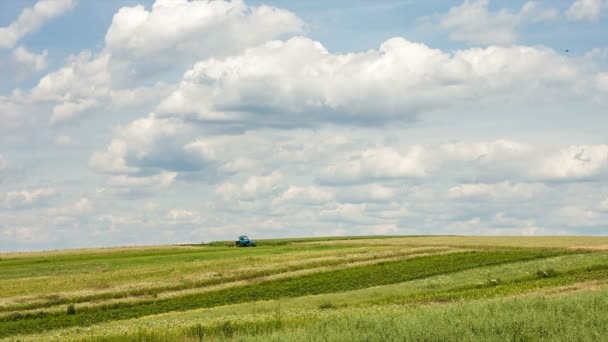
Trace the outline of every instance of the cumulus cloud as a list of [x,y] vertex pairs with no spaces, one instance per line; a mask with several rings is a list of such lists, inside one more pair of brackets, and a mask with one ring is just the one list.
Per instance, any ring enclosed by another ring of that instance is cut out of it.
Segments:
[[346,156],[342,159],[337,161],[326,168],[321,176],[321,181],[329,183],[345,183],[371,180],[416,177],[422,177],[426,175],[431,165],[427,157],[425,148],[421,146],[412,146],[404,154],[390,147],[368,149]]
[[11,48],[15,46],[19,40],[28,34],[37,31],[48,21],[68,11],[74,7],[77,1],[75,0],[39,0],[34,6],[23,10],[18,18],[8,26],[4,27],[0,27],[0,48]]
[[276,205],[281,205],[286,203],[307,204],[322,204],[331,201],[335,198],[335,193],[329,189],[313,186],[301,187],[303,186],[291,186],[272,201]]
[[36,189],[27,189],[7,192],[4,196],[3,201],[3,206],[8,209],[31,208],[48,204],[49,200],[57,196],[58,194],[57,190],[50,188],[40,188]]
[[349,202],[353,203],[362,202],[378,202],[385,203],[396,199],[399,192],[398,188],[386,186],[378,183],[369,183],[369,184],[349,186],[347,187],[340,187],[339,191],[337,191],[336,196],[340,202]]
[[527,23],[540,21],[553,20],[557,18],[559,14],[556,10],[552,9],[541,8],[537,2],[531,1],[526,2],[521,8],[519,12],[515,13],[502,9],[496,12],[490,11],[489,6],[490,0],[465,0],[462,4],[451,8],[448,13],[440,17],[439,26],[443,29],[449,32],[450,38],[457,41],[461,41],[473,44],[496,44],[507,45],[516,42],[516,29],[520,26]]
[[213,121],[228,125],[241,125],[247,127],[304,127],[323,123],[376,124],[392,120],[411,121],[419,114],[442,108],[453,108],[474,102],[498,104],[516,99],[519,104],[532,103],[533,93],[550,99],[558,95],[575,97],[574,84],[590,87],[594,75],[550,49],[524,46],[476,48],[448,53],[400,38],[392,38],[383,43],[379,49],[360,53],[332,54],[319,43],[307,38],[298,37],[283,41],[274,41],[229,58],[203,60],[186,73],[178,89],[162,102],[158,110],[159,115],[193,118],[206,122]]
[[341,221],[361,223],[370,223],[374,221],[372,218],[368,217],[365,213],[367,205],[363,203],[364,204],[342,203],[338,203],[332,208],[325,209],[320,212],[320,218],[324,220],[333,221]]
[[581,204],[570,204],[559,208],[553,214],[554,220],[565,226],[579,228],[583,227],[594,228],[600,228],[604,229],[608,223],[608,214],[602,212]]
[[2,230],[3,239],[6,241],[15,241],[21,243],[32,244],[48,242],[49,238],[49,233],[39,226],[26,226],[20,225],[18,226],[10,226]]
[[106,187],[99,189],[98,192],[102,194],[107,193],[113,196],[125,196],[129,197],[138,196],[148,196],[155,195],[160,191],[169,187],[173,184],[178,174],[177,172],[162,171],[162,172],[156,175],[148,176],[133,176],[121,175],[110,177],[106,183]]
[[173,208],[168,212],[166,216],[166,220],[172,224],[176,225],[189,224],[195,224],[200,223],[201,219],[200,215],[191,211],[183,209]]
[[7,159],[0,154],[0,171],[2,171],[6,169],[8,167],[9,163]]
[[93,211],[93,203],[88,197],[82,197],[73,203],[48,209],[48,215],[52,217],[55,223],[63,223],[68,222],[76,218],[89,214]]
[[599,73],[596,77],[596,81],[598,89],[603,92],[606,93],[608,93],[608,73]]
[[499,139],[494,141],[468,142],[453,142],[436,145],[417,145],[397,148],[387,146],[355,150],[329,160],[325,168],[319,171],[318,180],[324,184],[372,183],[377,180],[397,180],[413,182],[422,182],[430,178],[438,178],[465,183],[449,190],[452,198],[483,196],[495,191],[498,197],[529,197],[543,190],[543,185],[535,182],[550,181],[571,182],[601,180],[608,174],[608,147],[604,145],[573,145],[549,149],[510,140]]
[[576,0],[568,9],[566,12],[566,16],[569,20],[574,21],[584,21],[597,22],[600,16],[602,10],[608,7],[608,1],[604,0]]
[[241,184],[237,184],[232,182],[226,182],[219,185],[215,190],[215,194],[221,199],[225,201],[229,201],[234,199],[246,201],[254,201],[266,197],[279,191],[282,186],[283,174],[277,171],[275,171],[267,175],[261,176],[251,176]]
[[492,141],[470,142],[464,142],[460,141],[447,143],[440,146],[440,148],[446,155],[455,160],[474,161],[489,162],[496,161],[505,157],[506,156],[516,156],[530,151],[532,147],[526,144],[511,140],[499,139]]
[[47,68],[48,64],[47,60],[48,52],[49,51],[45,50],[40,54],[36,54],[29,51],[23,46],[19,46],[19,47],[13,50],[12,55],[13,64],[15,65],[15,70],[17,79],[20,80],[24,78],[33,73],[40,72]]
[[513,183],[506,181],[501,183],[489,184],[480,183],[474,184],[463,184],[450,188],[448,194],[449,198],[456,199],[483,199],[506,200],[520,200],[531,199],[548,190],[547,186],[541,183]]
[[135,173],[140,171],[144,168],[150,168],[182,170],[191,168],[193,163],[201,161],[188,153],[184,148],[187,141],[183,139],[189,129],[183,122],[169,118],[161,119],[151,116],[135,120],[124,127],[117,129],[115,136],[104,151],[94,153],[89,160],[89,165],[95,170],[108,173]]
[[69,136],[64,135],[60,135],[55,138],[55,143],[58,145],[66,146],[68,145],[72,145],[74,142],[74,140]]
[[149,11],[140,5],[122,8],[115,14],[105,37],[106,49],[123,58],[144,63],[170,61],[174,63],[184,58],[190,60],[213,56],[218,57],[237,52],[246,47],[254,46],[283,34],[301,32],[304,24],[296,15],[286,10],[263,5],[255,7],[246,5],[243,1],[197,1],[179,0],[175,1],[157,0]]
[[605,200],[600,203],[600,209],[604,211],[608,211],[608,196]]
[[538,169],[538,177],[549,180],[577,180],[592,179],[607,175],[608,171],[608,145],[572,145],[542,159]]
[[171,89],[157,77],[159,73],[180,72],[197,60],[212,57],[224,56],[261,43],[281,35],[300,32],[304,24],[297,16],[286,10],[265,6],[248,6],[242,1],[203,1],[175,0],[171,1],[157,0],[149,11],[142,6],[123,7],[115,14],[106,34],[104,47],[98,52],[84,51],[70,58],[63,67],[43,77],[32,90],[30,96],[31,101],[38,103],[53,103],[53,108],[50,123],[55,124],[73,120],[94,108],[128,108],[154,102]]

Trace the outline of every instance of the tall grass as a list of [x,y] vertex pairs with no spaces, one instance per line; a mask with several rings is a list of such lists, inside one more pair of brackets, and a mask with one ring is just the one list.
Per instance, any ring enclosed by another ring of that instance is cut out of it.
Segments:
[[197,341],[202,340],[227,341],[442,341],[604,341],[608,333],[608,290],[595,293],[586,293],[565,297],[528,297],[506,300],[462,301],[451,304],[420,307],[398,306],[393,305],[333,310],[320,310],[315,314],[282,317],[278,316],[251,321],[228,320],[210,325],[197,325],[172,329],[142,329],[136,332],[110,336],[83,338],[84,341],[106,342],[127,341]]

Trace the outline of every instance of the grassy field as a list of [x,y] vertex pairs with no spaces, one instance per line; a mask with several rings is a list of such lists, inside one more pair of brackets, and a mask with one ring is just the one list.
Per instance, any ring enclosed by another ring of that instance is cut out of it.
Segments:
[[608,336],[608,237],[490,237],[418,236],[414,237],[375,237],[280,239],[258,241],[257,248],[230,248],[225,241],[202,245],[118,248],[0,254],[0,341],[196,341],[206,340],[267,341],[449,341],[453,340],[528,341],[596,341]]

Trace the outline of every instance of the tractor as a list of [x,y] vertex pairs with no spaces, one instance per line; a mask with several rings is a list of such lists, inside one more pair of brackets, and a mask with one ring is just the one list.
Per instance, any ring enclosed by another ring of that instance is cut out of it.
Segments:
[[256,243],[252,240],[251,240],[246,236],[239,236],[238,240],[236,241],[235,242],[235,246],[240,247],[256,247]]

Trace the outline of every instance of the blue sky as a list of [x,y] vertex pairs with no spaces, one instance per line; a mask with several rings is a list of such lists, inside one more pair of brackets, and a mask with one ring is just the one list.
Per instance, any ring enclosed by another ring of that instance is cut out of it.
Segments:
[[387,234],[603,235],[608,234],[608,116],[608,2],[604,0],[516,1],[469,0],[465,1],[211,1],[162,0],[150,1],[27,0],[0,2],[0,251],[193,242],[227,239],[243,234],[258,237]]

